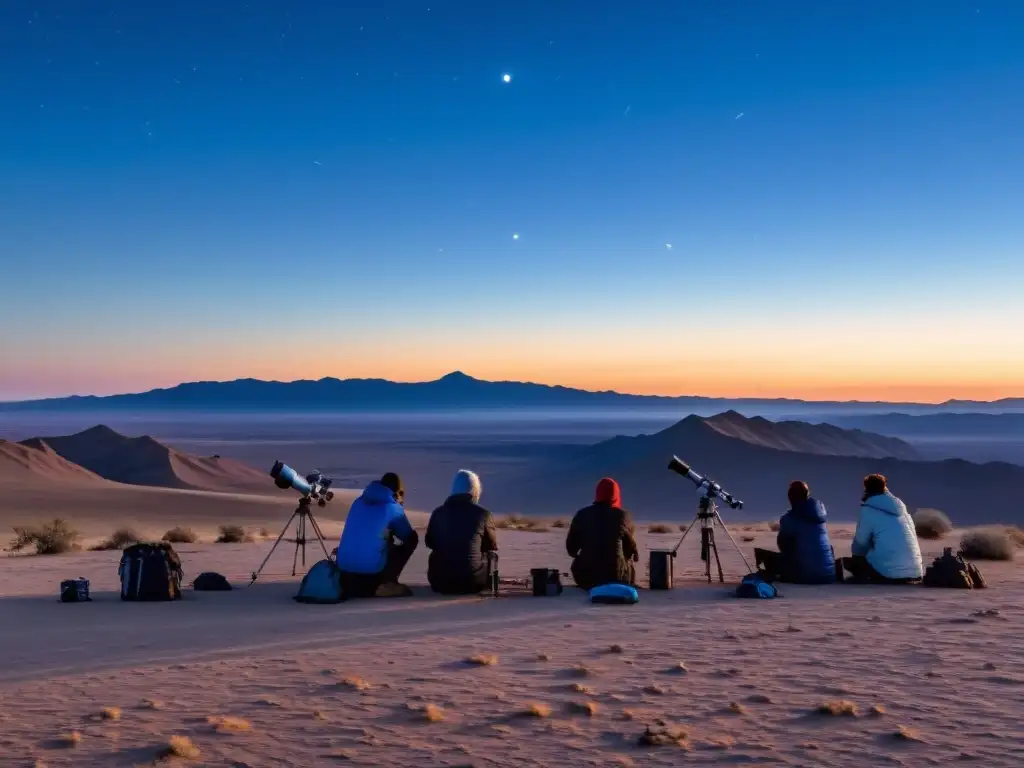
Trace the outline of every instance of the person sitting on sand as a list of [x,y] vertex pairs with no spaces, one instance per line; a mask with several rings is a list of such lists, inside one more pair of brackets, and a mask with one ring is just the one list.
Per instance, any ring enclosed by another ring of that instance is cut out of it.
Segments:
[[442,505],[432,512],[425,538],[426,547],[431,550],[428,563],[428,581],[433,591],[442,594],[473,594],[481,592],[488,586],[489,572],[488,554],[498,550],[494,522],[491,513],[479,504],[482,488],[480,479],[473,471],[459,470],[452,483],[451,494]]
[[576,513],[570,525],[566,540],[567,553],[573,558],[571,569],[576,586],[586,589],[609,583],[633,584],[635,580],[635,569],[633,563],[639,558],[635,535],[635,530],[630,513],[621,507],[621,493],[618,483],[610,478],[603,478],[597,485],[594,503]]
[[865,478],[863,496],[851,549],[853,558],[844,558],[843,564],[856,582],[890,584],[915,583],[923,577],[923,564],[914,523],[903,502],[888,491],[886,477],[875,473]]
[[755,561],[759,570],[763,570],[769,581],[809,584],[823,584],[835,582],[836,576],[834,556],[825,522],[827,514],[825,506],[819,501],[811,497],[808,485],[801,481],[795,481],[789,485],[788,494],[790,510],[781,517],[777,541],[779,552],[755,548]]
[[387,472],[380,481],[371,482],[349,510],[337,551],[337,564],[341,573],[342,592],[345,597],[386,597],[411,595],[409,588],[399,583],[399,576],[418,545],[418,535],[409,522],[403,505],[404,491],[399,475]]

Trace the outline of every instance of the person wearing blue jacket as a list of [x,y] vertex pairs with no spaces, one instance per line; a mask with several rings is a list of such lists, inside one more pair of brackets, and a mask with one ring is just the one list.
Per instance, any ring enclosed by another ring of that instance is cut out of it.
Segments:
[[777,537],[778,553],[762,550],[755,550],[755,560],[770,580],[804,584],[826,584],[836,582],[835,560],[826,525],[827,512],[825,506],[818,500],[810,496],[809,486],[800,480],[789,485],[788,496],[791,508],[781,518]]
[[341,573],[342,592],[345,597],[386,597],[411,595],[411,589],[399,583],[399,576],[418,545],[419,537],[409,521],[404,508],[404,491],[399,475],[387,472],[380,481],[371,482],[349,510],[337,551],[336,561]]

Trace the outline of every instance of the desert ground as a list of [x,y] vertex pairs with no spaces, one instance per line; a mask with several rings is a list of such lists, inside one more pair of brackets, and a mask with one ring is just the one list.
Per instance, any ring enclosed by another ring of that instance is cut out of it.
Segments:
[[[964,760],[987,766],[1019,765],[1024,757],[1024,657],[1019,648],[1024,610],[1021,570],[1012,563],[981,563],[991,588],[967,592],[908,587],[784,587],[782,600],[743,601],[730,597],[731,585],[701,583],[696,549],[688,539],[678,559],[677,587],[668,593],[643,590],[638,606],[594,606],[574,587],[554,598],[536,598],[510,585],[500,598],[441,598],[425,587],[425,551],[418,551],[404,574],[416,596],[315,606],[292,602],[298,579],[289,577],[294,546],[282,543],[256,585],[221,594],[187,591],[182,602],[163,604],[121,603],[117,591],[118,551],[0,558],[0,644],[5,662],[0,673],[0,752],[2,765],[127,766],[159,763],[228,766],[410,765],[451,766],[669,765],[714,763],[821,766],[942,764]],[[524,578],[534,566],[568,567],[560,528],[543,531],[500,530],[502,576]],[[254,544],[179,544],[187,582],[203,570],[216,570],[241,587],[272,544],[259,538]],[[60,604],[55,595],[61,578],[89,577],[95,600],[87,604]],[[774,536],[765,526],[734,526],[731,531],[749,559],[754,545],[771,546]],[[729,582],[745,568],[731,545],[719,534]],[[679,534],[641,534],[643,549],[672,547]],[[834,543],[839,552],[848,551],[850,526],[834,526]],[[107,531],[88,527],[87,539],[99,540]],[[205,532],[202,519],[177,521]],[[926,543],[927,557],[940,550],[942,541]],[[648,730],[660,746],[638,744]],[[173,744],[183,757],[166,757]]]

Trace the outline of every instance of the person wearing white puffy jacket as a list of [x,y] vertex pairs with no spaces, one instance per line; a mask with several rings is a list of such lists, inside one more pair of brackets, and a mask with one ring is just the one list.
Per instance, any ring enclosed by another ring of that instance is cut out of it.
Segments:
[[923,575],[923,564],[914,523],[903,502],[888,490],[886,477],[875,474],[865,478],[863,496],[851,549],[853,557],[843,563],[853,573],[854,581],[888,584],[911,583],[919,581]]

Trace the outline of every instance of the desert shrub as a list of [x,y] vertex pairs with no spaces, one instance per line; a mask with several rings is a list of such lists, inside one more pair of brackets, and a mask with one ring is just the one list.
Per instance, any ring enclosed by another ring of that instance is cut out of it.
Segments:
[[186,543],[190,544],[198,542],[198,535],[191,529],[178,526],[167,531],[162,538],[163,541],[171,543]]
[[557,519],[551,523],[551,527],[558,529],[563,529],[567,527],[567,523],[563,520]]
[[1006,531],[1007,535],[1015,546],[1020,547],[1024,547],[1024,529],[1014,526],[1007,526]]
[[219,526],[219,531],[218,536],[215,541],[217,543],[244,543],[252,541],[252,537],[247,533],[243,527],[238,525],[229,524]]
[[668,534],[672,532],[672,528],[670,526],[662,524],[653,524],[648,527],[648,532],[652,534]]
[[132,528],[118,528],[109,538],[97,545],[91,548],[94,551],[100,551],[121,550],[127,547],[140,542],[143,538]]
[[913,516],[917,537],[924,539],[939,539],[953,531],[953,526],[947,515],[939,509],[922,508],[917,510]]
[[969,560],[993,560],[1008,561],[1013,559],[1015,548],[1012,540],[1004,529],[996,527],[976,529],[967,533],[962,538],[959,551],[962,556]]
[[772,532],[777,532],[780,530],[781,526],[780,522],[774,521],[769,524],[769,530]]
[[9,549],[13,552],[18,552],[30,546],[34,546],[37,555],[49,555],[62,554],[79,548],[80,533],[71,528],[67,522],[60,518],[34,527],[14,527],[15,538],[10,542]]
[[534,518],[530,518],[517,514],[512,514],[506,517],[495,520],[495,528],[510,530],[523,530],[537,532],[543,532],[549,530],[544,521]]

